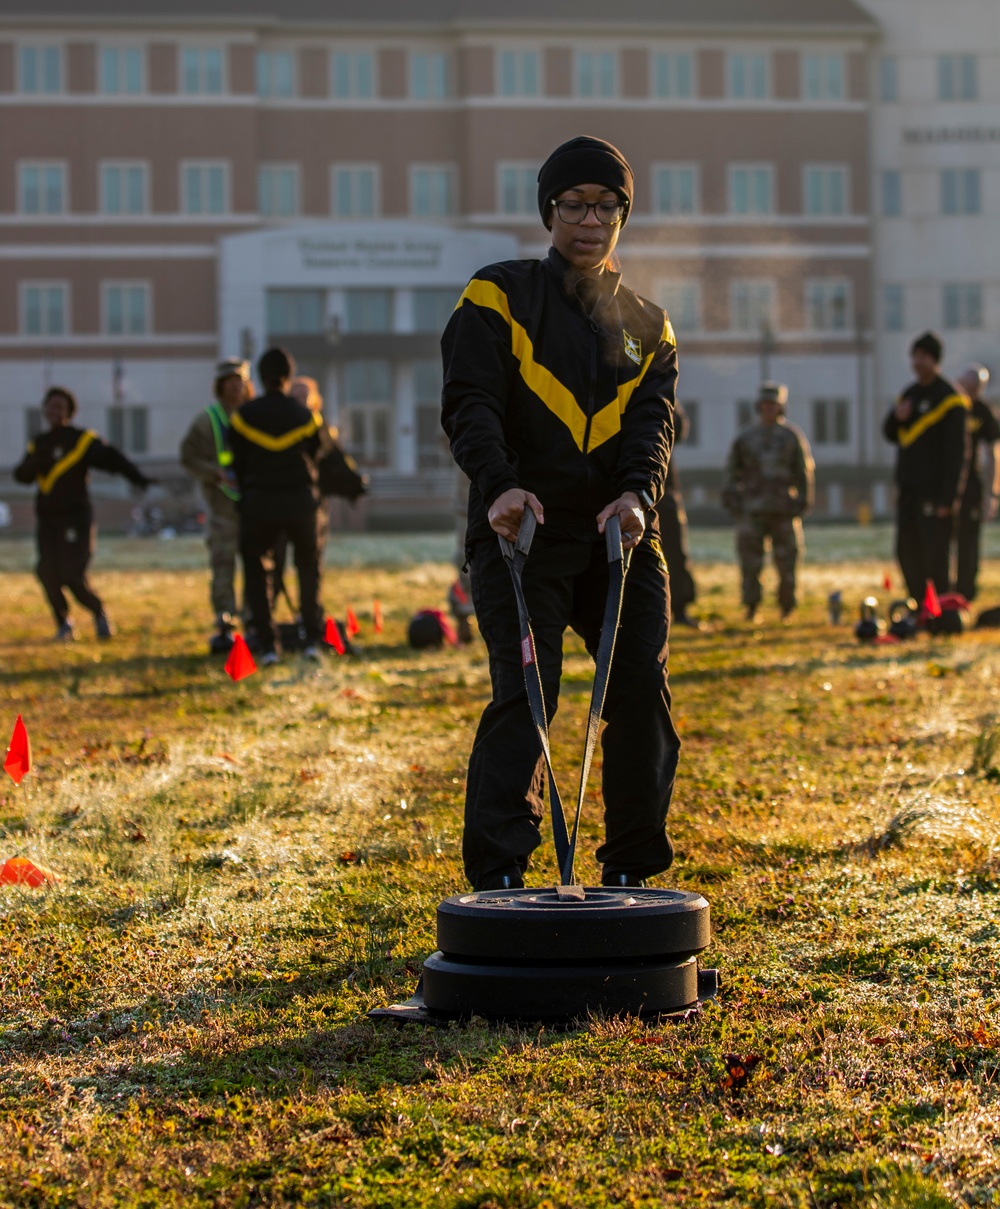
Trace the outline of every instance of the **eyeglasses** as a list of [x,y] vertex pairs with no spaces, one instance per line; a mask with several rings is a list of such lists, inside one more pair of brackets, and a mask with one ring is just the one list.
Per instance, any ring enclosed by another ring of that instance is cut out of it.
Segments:
[[626,208],[625,204],[619,201],[602,201],[595,203],[587,203],[571,199],[564,199],[551,201],[562,222],[572,225],[577,225],[583,222],[589,211],[593,210],[599,222],[604,225],[614,225],[622,221]]

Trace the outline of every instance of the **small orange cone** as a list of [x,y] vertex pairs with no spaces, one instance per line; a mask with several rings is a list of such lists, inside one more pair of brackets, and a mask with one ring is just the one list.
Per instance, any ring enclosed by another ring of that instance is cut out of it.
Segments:
[[373,609],[374,625],[374,632],[380,635],[383,631],[383,615],[380,601],[375,600]]
[[335,619],[328,617],[326,621],[324,640],[328,646],[332,647],[338,655],[344,655],[346,650],[340,629]]
[[359,633],[361,628],[356,615],[351,607],[348,607],[346,613],[346,629],[348,638],[352,638]]
[[0,868],[0,883],[28,886],[32,888],[37,888],[49,883],[54,883],[57,879],[56,875],[50,870],[22,857],[15,857],[7,860]]
[[245,641],[241,635],[237,635],[225,665],[224,669],[233,681],[237,682],[257,671],[257,666]]
[[926,582],[926,587],[923,602],[923,608],[929,618],[939,618],[942,614],[942,610],[940,602],[933,580],[929,579]]
[[890,575],[887,571],[884,575],[882,586],[885,591],[891,591],[892,587],[892,580]]
[[4,769],[16,785],[20,784],[32,767],[30,742],[21,714],[18,714],[4,764]]

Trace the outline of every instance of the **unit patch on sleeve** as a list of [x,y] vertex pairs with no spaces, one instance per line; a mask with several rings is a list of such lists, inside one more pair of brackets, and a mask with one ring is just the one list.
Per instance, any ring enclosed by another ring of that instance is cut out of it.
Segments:
[[624,352],[634,363],[641,366],[642,362],[642,358],[641,341],[637,338],[633,337],[623,330]]

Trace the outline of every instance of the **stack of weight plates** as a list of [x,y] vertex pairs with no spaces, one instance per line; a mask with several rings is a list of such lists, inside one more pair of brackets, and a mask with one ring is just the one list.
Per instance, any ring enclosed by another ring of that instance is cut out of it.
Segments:
[[698,894],[650,888],[587,888],[579,898],[563,897],[554,889],[479,892],[447,898],[437,912],[437,951],[428,958],[423,967],[423,1000],[428,1012],[456,1019],[476,1015],[491,1019],[563,1021],[591,1014],[609,1016],[666,1014],[694,1006],[700,997],[697,955],[710,944],[710,905]]

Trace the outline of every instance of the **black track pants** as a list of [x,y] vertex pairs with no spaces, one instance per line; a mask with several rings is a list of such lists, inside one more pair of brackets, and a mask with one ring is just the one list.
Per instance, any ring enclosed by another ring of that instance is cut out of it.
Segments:
[[901,492],[897,507],[897,556],[909,595],[919,603],[923,600],[928,579],[933,580],[938,594],[948,591],[950,583],[949,559],[953,525],[952,517],[935,516],[933,503]]
[[696,598],[696,591],[688,542],[687,517],[680,493],[667,491],[657,507],[662,548],[669,570],[670,595],[673,618],[683,615]]
[[240,518],[240,544],[244,569],[246,601],[263,651],[274,650],[277,635],[272,616],[273,577],[265,567],[264,560],[284,537],[293,548],[299,583],[300,610],[308,644],[318,644],[322,637],[323,619],[321,602],[316,503],[309,492],[257,492],[243,499]]
[[[668,869],[674,854],[665,827],[681,745],[671,719],[667,667],[670,598],[666,567],[647,537],[633,553],[627,579],[621,623],[603,716],[607,724],[602,739],[606,841],[595,855],[608,870],[648,876]],[[470,757],[463,848],[466,873],[474,888],[527,866],[530,853],[538,846],[544,807],[545,764],[531,720],[523,678],[517,610],[509,572],[495,538],[474,543],[470,563],[475,614],[489,653],[493,698],[482,716]],[[604,540],[591,544],[547,542],[539,532],[522,576],[549,718],[556,712],[561,671],[563,633],[569,625],[581,636],[592,657],[597,649],[609,581]],[[574,769],[556,769],[568,811],[575,792]]]
[[77,517],[38,518],[36,532],[38,556],[36,571],[58,625],[64,624],[68,616],[68,604],[63,588],[68,589],[81,605],[95,615],[103,613],[103,603],[88,583],[87,572],[94,548],[96,531],[88,512]]
[[955,589],[969,601],[974,600],[977,594],[977,584],[980,561],[980,541],[983,506],[981,489],[977,491],[970,487],[964,496],[955,531],[956,555]]

